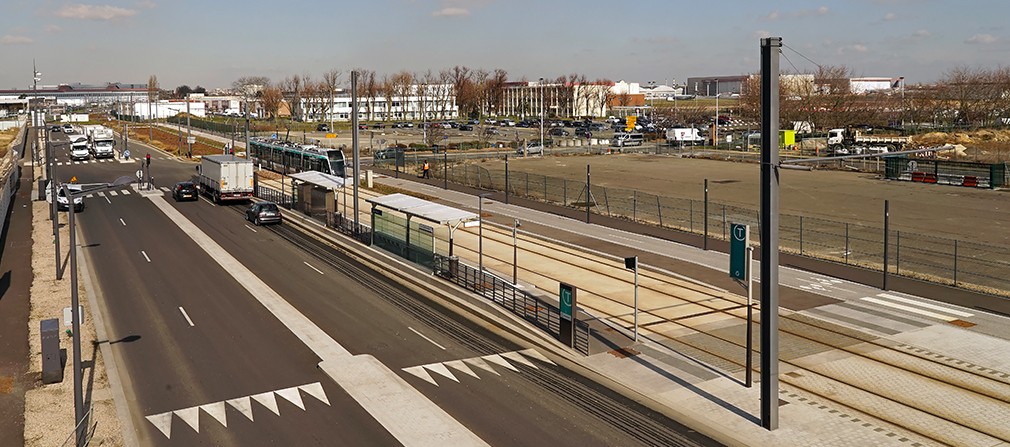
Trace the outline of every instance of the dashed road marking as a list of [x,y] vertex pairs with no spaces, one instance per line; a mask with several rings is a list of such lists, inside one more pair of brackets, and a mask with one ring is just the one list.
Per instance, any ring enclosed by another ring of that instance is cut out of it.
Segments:
[[193,327],[195,326],[193,322],[185,310],[181,305],[179,309],[182,314],[190,326]]
[[411,327],[408,327],[409,331],[410,330],[427,341],[439,348],[443,350],[446,350],[446,348],[418,331]]

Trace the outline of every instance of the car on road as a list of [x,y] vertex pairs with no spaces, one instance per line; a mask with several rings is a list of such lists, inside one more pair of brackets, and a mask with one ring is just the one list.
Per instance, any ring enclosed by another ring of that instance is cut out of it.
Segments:
[[574,131],[574,136],[584,138],[589,138],[592,136],[592,132],[588,128],[582,127],[584,128],[579,128]]
[[555,136],[568,136],[570,135],[568,131],[561,128],[556,127],[554,128],[549,129],[548,134],[548,135]]
[[183,181],[175,184],[172,191],[172,196],[175,201],[194,201],[198,200],[198,195],[194,183],[189,181]]
[[54,125],[50,128],[50,132],[60,132],[62,131],[62,127]]
[[500,132],[497,128],[493,127],[489,127],[484,129],[484,134],[489,136],[492,135],[498,135],[501,133]]
[[63,132],[68,134],[73,132],[74,130],[72,125],[70,124],[64,124],[63,127]]
[[470,131],[474,130],[473,125],[467,124],[461,124],[458,128],[459,131]]
[[317,131],[328,132],[330,131],[330,128],[328,124],[322,123],[316,127],[316,129]]
[[403,153],[405,149],[401,148],[395,148],[391,147],[378,150],[373,155],[373,159],[391,159],[395,158],[397,153]]
[[281,224],[282,220],[282,216],[280,208],[273,202],[262,201],[252,204],[246,211],[246,219],[258,226],[265,224]]
[[544,151],[544,147],[538,142],[531,142],[526,146],[521,146],[517,148],[516,153],[518,155],[526,156],[527,155],[543,155]]
[[381,129],[385,127],[384,123],[378,122],[377,123],[373,123],[371,127],[374,129]]
[[[61,211],[65,210],[69,210],[68,202],[69,202],[64,190],[62,183],[61,185],[57,185],[57,210]],[[75,212],[80,212],[84,210],[84,206],[83,197],[78,196],[73,198],[74,208]],[[66,184],[66,185],[72,195],[82,190],[81,185],[72,183]],[[52,194],[47,192],[46,197],[47,202],[51,204],[52,202]],[[52,187],[52,182],[48,182],[46,186],[46,191],[50,191]]]

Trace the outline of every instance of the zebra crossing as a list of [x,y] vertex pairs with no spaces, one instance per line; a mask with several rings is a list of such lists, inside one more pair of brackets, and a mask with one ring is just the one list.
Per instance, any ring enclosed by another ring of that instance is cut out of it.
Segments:
[[[132,163],[136,159],[132,158],[128,160],[124,160],[117,157],[117,158],[94,159],[82,160],[56,161],[54,165],[59,166],[82,165],[86,164],[111,163],[119,163],[128,162]],[[152,160],[172,160],[168,157],[156,157],[152,156]]]
[[847,326],[861,328],[888,335],[893,335],[922,328],[936,324],[950,324],[962,327],[970,327],[976,325],[968,319],[976,315],[950,305],[935,304],[923,299],[906,297],[893,293],[878,293],[871,296],[863,296],[859,298],[809,309],[801,312]]
[[[104,198],[108,201],[109,198],[121,196],[129,196],[133,195],[142,196],[141,192],[131,189],[122,189],[120,190],[109,190],[92,193],[82,196],[86,199],[91,198]],[[169,187],[162,186],[155,189],[163,193],[169,193],[172,191]]]
[[440,386],[432,376],[432,373],[457,383],[461,382],[452,371],[458,374],[464,374],[478,380],[481,378],[474,370],[481,370],[498,376],[502,375],[495,369],[510,370],[516,373],[520,372],[515,365],[522,365],[535,369],[540,369],[533,360],[552,365],[556,364],[534,349],[527,349],[519,351],[513,351],[500,354],[494,354],[463,359],[439,362],[404,368],[403,371],[428,382],[436,386]]

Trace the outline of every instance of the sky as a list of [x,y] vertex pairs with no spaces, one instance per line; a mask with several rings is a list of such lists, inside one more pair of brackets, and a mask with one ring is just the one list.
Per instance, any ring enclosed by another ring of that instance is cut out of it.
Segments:
[[905,77],[908,84],[935,82],[957,67],[997,68],[1007,63],[1010,47],[1010,31],[1005,24],[1010,14],[1010,0],[894,0],[776,1],[718,0],[714,2],[667,0],[372,0],[364,1],[312,0],[97,0],[92,4],[49,0],[4,0],[0,12],[0,88],[30,88],[33,58],[43,76],[40,85],[81,82],[89,85],[110,82],[143,83],[156,74],[163,89],[179,86],[227,87],[241,76],[265,76],[275,81],[294,75],[308,75],[318,80],[328,70],[340,69],[347,84],[351,68],[363,68],[390,75],[403,69],[417,74],[460,66],[507,70],[510,80],[550,78],[573,73],[589,78],[662,83],[685,82],[688,77],[741,75],[759,71],[760,37],[782,37],[784,46],[780,66],[786,72],[814,72],[818,65],[848,67],[855,76]]

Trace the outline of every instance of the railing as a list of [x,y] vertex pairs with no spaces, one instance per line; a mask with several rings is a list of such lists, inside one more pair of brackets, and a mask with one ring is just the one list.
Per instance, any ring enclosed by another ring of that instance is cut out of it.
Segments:
[[[457,258],[434,254],[434,270],[437,275],[450,281],[461,287],[474,292],[530,322],[536,327],[556,338],[560,337],[560,313],[558,307],[515,287],[515,285],[486,271],[481,271],[461,262]],[[589,324],[576,319],[575,346],[577,351],[589,355]]]
[[[585,181],[510,170],[508,182],[509,194],[572,208],[584,209],[588,205],[592,214],[624,218],[637,222],[702,235],[707,226],[709,238],[727,240],[730,223],[750,224],[753,229],[751,233],[755,243],[760,243],[760,217],[757,209],[712,202],[708,202],[708,214],[703,200],[669,197],[628,189],[591,185],[587,195]],[[1010,248],[980,241],[936,237],[904,230],[895,230],[892,225],[889,245],[888,270],[904,276],[995,294],[1010,295],[1010,277],[998,273],[1010,265]],[[780,214],[780,249],[788,253],[881,271],[885,265],[883,227],[789,214]],[[456,165],[448,168],[448,181],[485,190],[505,191],[506,185],[504,170],[492,170],[478,165]],[[436,177],[441,176],[441,169],[434,169]]]

